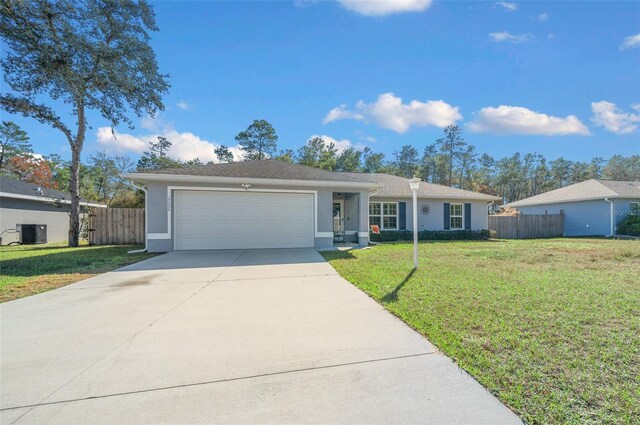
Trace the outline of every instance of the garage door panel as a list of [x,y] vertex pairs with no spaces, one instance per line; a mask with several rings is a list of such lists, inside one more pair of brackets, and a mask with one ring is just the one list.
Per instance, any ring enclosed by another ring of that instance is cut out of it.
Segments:
[[313,247],[313,198],[312,194],[291,193],[223,192],[211,191],[177,191],[174,196],[175,228],[174,233],[176,250],[201,249],[235,249],[309,247]]

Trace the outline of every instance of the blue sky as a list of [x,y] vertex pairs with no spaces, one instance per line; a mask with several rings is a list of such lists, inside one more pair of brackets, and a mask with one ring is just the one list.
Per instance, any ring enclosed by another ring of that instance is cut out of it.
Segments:
[[[257,118],[272,122],[279,136],[279,149],[300,147],[314,134],[337,140],[340,148],[368,146],[389,156],[406,143],[421,149],[442,135],[442,126],[455,122],[463,127],[465,140],[497,158],[517,152],[539,152],[552,159],[561,156],[574,160],[588,160],[594,156],[640,154],[640,2],[453,2],[414,0],[369,2],[337,1],[188,2],[171,1],[153,2],[160,31],[152,36],[162,72],[170,74],[171,91],[165,98],[166,110],[153,119],[134,119],[137,128],[117,127],[117,140],[112,139],[109,123],[92,113],[83,158],[99,150],[138,157],[148,141],[161,133],[174,143],[173,154],[185,159],[197,156],[210,161],[214,144],[235,145],[234,136]],[[21,117],[9,117],[3,112],[3,119],[13,119],[29,132],[37,153],[58,153],[67,158],[69,151],[65,139],[52,129]]]

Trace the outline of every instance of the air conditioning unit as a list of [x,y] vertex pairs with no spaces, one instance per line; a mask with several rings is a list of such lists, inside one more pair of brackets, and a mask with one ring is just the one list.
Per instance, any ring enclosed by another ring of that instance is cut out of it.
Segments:
[[21,224],[17,226],[20,233],[20,237],[19,240],[20,244],[42,244],[47,243],[47,225],[39,224]]

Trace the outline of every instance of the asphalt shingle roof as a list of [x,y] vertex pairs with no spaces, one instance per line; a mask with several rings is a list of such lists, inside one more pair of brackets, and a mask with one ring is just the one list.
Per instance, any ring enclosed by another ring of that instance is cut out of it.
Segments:
[[[446,199],[470,199],[492,201],[500,200],[499,197],[491,195],[425,182],[420,182],[418,193],[419,198]],[[408,179],[384,173],[344,173],[347,174],[357,176],[373,181],[384,186],[378,190],[376,196],[412,196]]]
[[148,174],[226,177],[253,178],[295,180],[324,181],[367,183],[372,181],[348,173],[334,172],[297,164],[290,164],[281,160],[271,160],[249,161],[180,167],[157,170],[143,171],[142,173]]
[[640,181],[617,181],[609,180],[591,179],[585,181],[554,190],[548,192],[507,204],[508,207],[517,207],[543,204],[547,204],[606,198],[640,198]]
[[[70,200],[71,198],[70,194],[54,189],[42,188],[42,193],[39,193],[37,189],[39,186],[5,176],[0,176],[0,192],[31,196],[41,196],[49,198],[64,200]],[[87,201],[81,198],[81,202],[87,202]]]

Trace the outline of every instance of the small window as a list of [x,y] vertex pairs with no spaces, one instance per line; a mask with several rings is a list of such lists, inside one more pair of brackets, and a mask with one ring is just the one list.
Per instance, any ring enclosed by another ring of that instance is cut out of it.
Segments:
[[640,202],[632,202],[628,205],[630,205],[630,214],[635,215],[640,215]]
[[383,214],[386,215],[397,215],[397,204],[393,203],[384,203],[383,206]]
[[384,216],[383,221],[383,228],[386,229],[397,229],[397,216]]
[[450,229],[456,230],[463,229],[463,204],[450,204]]
[[370,203],[369,206],[369,215],[379,216],[381,214],[380,211],[380,204],[378,203]]

